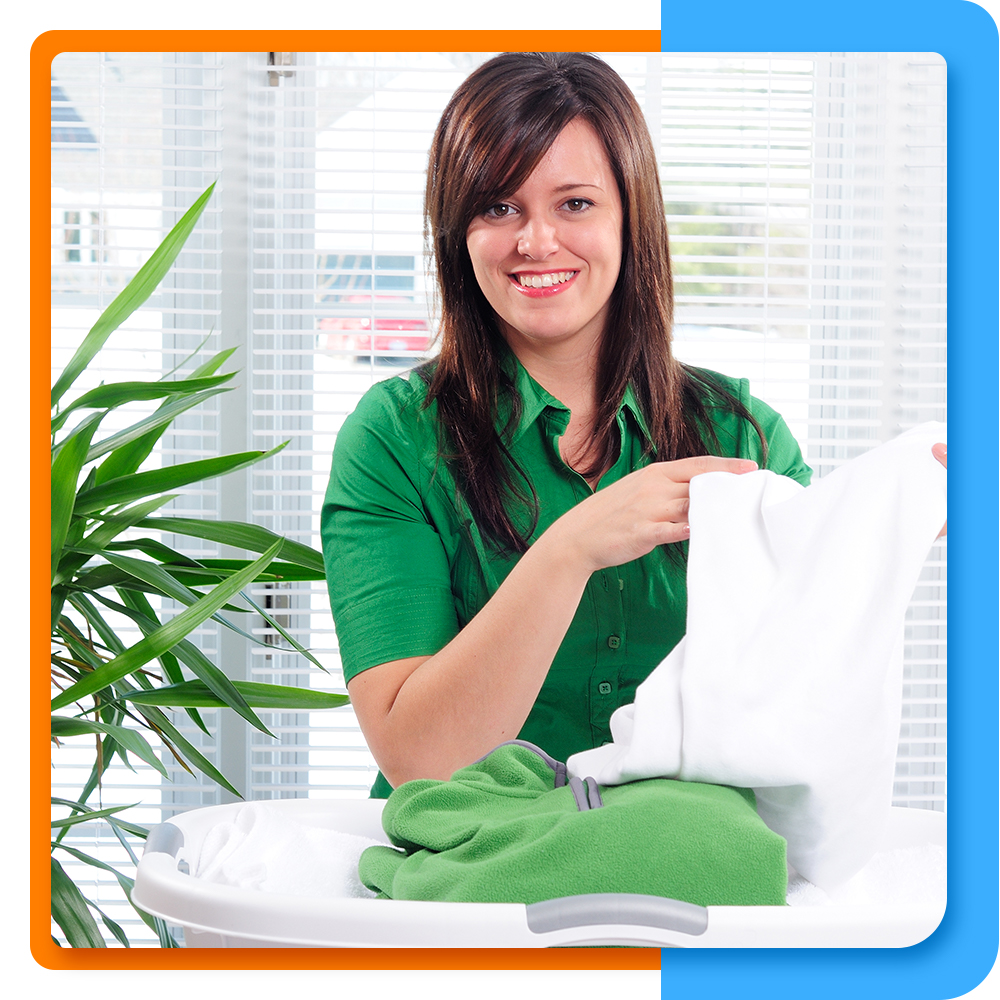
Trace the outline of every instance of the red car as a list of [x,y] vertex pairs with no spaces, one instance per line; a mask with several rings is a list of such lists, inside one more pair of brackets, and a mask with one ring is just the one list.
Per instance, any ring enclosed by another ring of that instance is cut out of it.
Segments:
[[428,356],[433,337],[426,320],[419,318],[385,317],[374,317],[374,329],[371,317],[347,317],[341,318],[327,317],[320,320],[318,325],[319,331],[327,331],[322,343],[325,350],[338,353],[349,353],[364,359],[374,356],[376,363],[408,362]]

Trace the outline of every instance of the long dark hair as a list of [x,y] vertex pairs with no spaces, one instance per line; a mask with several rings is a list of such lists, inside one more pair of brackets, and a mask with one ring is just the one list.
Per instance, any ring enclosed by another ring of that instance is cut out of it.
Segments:
[[[601,59],[582,53],[504,53],[484,63],[459,86],[442,115],[431,146],[425,196],[425,230],[435,263],[441,318],[441,354],[421,372],[428,383],[427,406],[436,400],[442,432],[442,455],[455,468],[457,484],[481,530],[500,549],[524,552],[537,518],[537,499],[529,481],[510,456],[505,439],[520,415],[520,402],[502,362],[507,351],[498,320],[475,279],[465,235],[475,217],[514,193],[524,182],[566,125],[577,118],[586,121],[601,139],[618,186],[623,216],[621,268],[611,298],[598,361],[594,464],[584,474],[595,474],[611,466],[618,446],[614,419],[630,382],[654,438],[653,459],[662,462],[709,452],[704,438],[717,445],[706,410],[706,397],[721,403],[752,423],[766,448],[761,430],[743,405],[706,374],[678,363],[671,353],[673,296],[667,232],[656,158],[642,112],[625,82]],[[499,396],[511,398],[508,428],[496,430]],[[531,517],[512,520],[511,511],[534,511]]]

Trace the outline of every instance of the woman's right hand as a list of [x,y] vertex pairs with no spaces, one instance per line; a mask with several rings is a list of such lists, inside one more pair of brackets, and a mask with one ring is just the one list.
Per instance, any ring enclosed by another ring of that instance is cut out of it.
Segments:
[[658,545],[680,541],[688,537],[689,482],[696,476],[708,472],[724,472],[739,474],[756,470],[758,463],[749,460],[711,456],[698,456],[669,462],[653,463],[626,476],[582,501],[552,524],[542,537],[550,544],[557,544],[570,556],[576,556],[589,572],[624,564],[645,555]]

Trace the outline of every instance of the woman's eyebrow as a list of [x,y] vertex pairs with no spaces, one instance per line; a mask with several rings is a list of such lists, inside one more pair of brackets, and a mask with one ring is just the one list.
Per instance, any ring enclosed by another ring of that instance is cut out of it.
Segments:
[[562,193],[571,190],[581,188],[593,188],[597,190],[603,190],[603,188],[599,185],[586,182],[573,182],[560,185],[553,189],[555,193]]

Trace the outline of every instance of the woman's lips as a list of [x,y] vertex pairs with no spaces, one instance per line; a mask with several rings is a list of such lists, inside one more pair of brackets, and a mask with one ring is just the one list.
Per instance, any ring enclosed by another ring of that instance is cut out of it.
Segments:
[[556,295],[565,290],[573,284],[580,271],[574,270],[562,270],[545,272],[516,272],[509,275],[511,282],[519,292],[529,297],[536,298],[548,297]]

